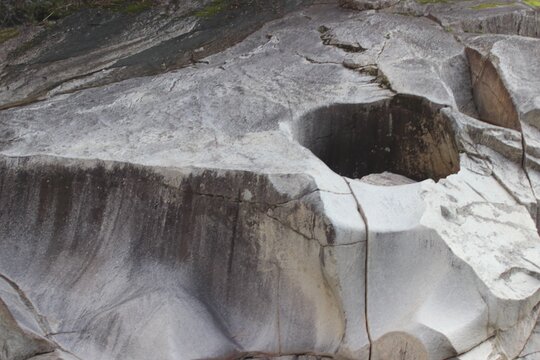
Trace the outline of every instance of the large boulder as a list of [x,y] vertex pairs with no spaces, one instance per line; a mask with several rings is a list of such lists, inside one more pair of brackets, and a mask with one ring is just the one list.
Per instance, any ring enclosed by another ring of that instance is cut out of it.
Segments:
[[[69,61],[96,69],[91,59],[122,59],[145,52],[130,46],[112,51],[107,39],[73,57],[32,65],[38,74],[54,67],[81,75],[81,86],[51,73],[56,91],[48,83],[4,69],[6,86],[0,96],[5,106],[0,112],[0,343],[4,359],[198,359],[202,358],[351,359],[534,359],[540,298],[540,239],[537,228],[538,202],[535,167],[538,40],[521,36],[450,33],[435,16],[402,8],[434,9],[465,19],[463,7],[444,7],[409,3],[372,5],[386,8],[379,12],[344,9],[337,4],[304,5],[299,2],[285,2],[260,18],[234,17],[247,27],[240,33],[219,26],[206,28],[213,44],[207,50],[198,50],[200,39],[188,30],[188,15],[166,34],[151,30],[147,38],[152,61],[166,60],[177,65],[151,72],[137,66],[147,57],[133,56],[119,77],[98,73],[99,82]],[[154,48],[180,36],[177,46],[190,45],[196,57],[184,63],[186,53],[173,46],[164,54]],[[208,20],[206,7],[193,29]],[[237,10],[226,7],[237,17],[247,5],[242,2]],[[141,13],[160,24],[167,19]],[[528,62],[515,54],[530,54]]]

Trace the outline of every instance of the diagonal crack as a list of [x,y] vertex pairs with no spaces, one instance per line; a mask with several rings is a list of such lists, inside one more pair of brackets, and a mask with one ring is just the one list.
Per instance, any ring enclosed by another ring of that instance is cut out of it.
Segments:
[[296,55],[304,59],[308,62],[312,64],[320,64],[324,65],[326,64],[337,65],[341,66],[344,65],[340,62],[334,61],[320,61],[312,58],[306,55],[304,55],[298,52],[295,52],[295,56]]
[[[32,314],[36,320],[41,330],[46,338],[53,342],[57,349],[69,354],[75,358],[80,360],[80,358],[71,352],[64,348],[50,337],[58,334],[67,333],[75,333],[78,331],[70,331],[54,333],[51,328],[48,322],[46,317],[40,314],[37,309],[25,293],[18,285],[15,281],[12,280],[8,277],[0,273],[0,279],[2,279],[8,283],[8,285],[14,289],[23,303]],[[55,353],[54,352],[48,352],[45,354],[51,353]],[[36,354],[32,356],[40,355],[41,354]]]
[[33,315],[43,333],[44,334],[48,334],[52,332],[51,328],[45,316],[41,315],[22,289],[18,285],[18,284],[6,276],[0,273],[0,278],[6,281],[17,293],[20,299],[27,308]]
[[[521,349],[517,355],[521,357],[521,355],[527,346],[528,343],[532,337],[535,333],[536,323],[537,325],[540,321],[540,313],[537,317],[535,324],[534,324],[530,334],[529,335],[523,344],[522,348]],[[538,307],[540,307],[540,303],[539,303],[533,308],[533,312],[538,310]],[[532,353],[524,355],[522,356],[527,356],[531,354],[538,353],[540,353],[540,351],[537,351]]]
[[283,222],[279,219],[271,215],[266,212],[262,213],[269,218],[277,222],[284,227],[292,231],[303,238],[309,241],[316,241],[319,245],[319,246],[323,247],[326,246],[322,244],[318,239],[309,237],[305,234],[294,228],[289,224],[287,224]]

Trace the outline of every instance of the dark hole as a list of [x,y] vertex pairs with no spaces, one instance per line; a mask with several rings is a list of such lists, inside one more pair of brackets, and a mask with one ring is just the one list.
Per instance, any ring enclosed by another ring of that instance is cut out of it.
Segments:
[[371,173],[392,172],[419,181],[429,178],[437,180],[459,171],[459,155],[455,140],[454,133],[447,117],[438,110],[442,107],[419,97],[406,95],[396,95],[391,99],[365,104],[335,104],[317,109],[305,115],[296,125],[294,131],[297,141],[310,150],[338,174],[352,178],[360,178]]

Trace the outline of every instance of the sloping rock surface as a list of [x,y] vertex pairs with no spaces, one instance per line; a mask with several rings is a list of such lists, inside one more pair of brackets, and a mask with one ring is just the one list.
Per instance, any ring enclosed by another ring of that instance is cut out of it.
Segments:
[[[538,234],[540,187],[540,103],[538,10],[522,2],[494,5],[476,0],[448,4],[357,0],[314,4],[305,2],[195,2],[171,8],[157,8],[135,16],[90,12],[71,15],[46,32],[21,31],[21,38],[1,44],[3,64],[0,70],[0,344],[0,359],[297,359],[446,360],[537,359],[540,304],[540,238]],[[27,46],[14,45],[23,37],[35,39]],[[208,5],[221,10],[207,17]]]

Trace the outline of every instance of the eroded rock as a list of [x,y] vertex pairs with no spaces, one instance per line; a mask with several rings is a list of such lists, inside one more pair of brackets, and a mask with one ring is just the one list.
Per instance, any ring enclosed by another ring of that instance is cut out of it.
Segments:
[[353,178],[359,178],[372,173],[380,173],[386,171],[397,173],[416,180],[431,178],[437,180],[459,171],[458,149],[455,143],[451,125],[439,111],[441,107],[418,97],[397,95],[391,99],[369,104],[337,104],[317,109],[303,117],[298,124],[295,136],[301,144],[309,149],[338,174]]
[[42,325],[43,321],[39,314],[37,314],[34,308],[17,285],[9,279],[2,275],[0,278],[0,342],[1,346],[0,357],[3,360],[21,360],[29,358],[35,355],[54,351],[57,345],[48,339],[47,329]]
[[[535,222],[538,212],[534,173],[537,81],[532,65],[537,58],[537,39],[496,35],[470,35],[447,32],[442,7],[403,2],[378,12],[345,10],[335,3],[304,7],[266,25],[232,47],[209,56],[205,51],[192,65],[173,72],[133,79],[81,91],[59,79],[67,91],[49,92],[50,99],[0,111],[0,274],[9,280],[0,297],[8,312],[0,318],[19,339],[7,359],[17,352],[33,359],[194,359],[198,358],[339,359],[534,359],[540,295],[540,239]],[[447,11],[468,22],[455,3]],[[164,60],[181,63],[185,52]],[[13,77],[28,89],[35,89],[35,84]],[[82,51],[79,60],[96,55],[93,51]],[[167,44],[159,32],[151,40]],[[54,64],[78,72],[60,60]],[[300,3],[287,3],[285,14]],[[0,335],[2,347],[12,338]],[[529,54],[528,61],[515,54]]]

